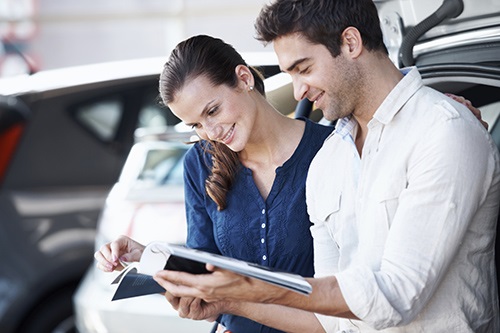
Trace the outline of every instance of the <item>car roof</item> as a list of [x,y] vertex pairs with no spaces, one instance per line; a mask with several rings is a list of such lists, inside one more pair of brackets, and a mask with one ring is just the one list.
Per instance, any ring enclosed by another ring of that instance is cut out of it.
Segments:
[[[22,75],[0,79],[0,95],[17,95],[31,93],[44,92],[103,82],[108,82],[126,79],[130,80],[150,76],[158,76],[168,57],[149,57],[151,58],[134,59],[68,67],[41,71],[31,75]],[[247,52],[241,54],[248,64],[254,66],[274,66],[278,64],[277,58],[274,52]]]

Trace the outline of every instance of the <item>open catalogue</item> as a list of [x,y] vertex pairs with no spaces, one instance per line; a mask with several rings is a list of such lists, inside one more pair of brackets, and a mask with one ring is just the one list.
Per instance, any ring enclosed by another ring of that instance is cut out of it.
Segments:
[[268,267],[195,249],[188,248],[184,246],[171,244],[164,242],[152,242],[146,246],[139,262],[127,266],[125,270],[119,274],[112,284],[119,284],[112,300],[116,300],[145,295],[166,292],[153,278],[153,274],[164,269],[188,272],[194,274],[200,274],[211,273],[204,268],[206,263],[246,276],[264,281],[306,295],[312,293],[312,287],[303,277],[299,275],[281,271]]

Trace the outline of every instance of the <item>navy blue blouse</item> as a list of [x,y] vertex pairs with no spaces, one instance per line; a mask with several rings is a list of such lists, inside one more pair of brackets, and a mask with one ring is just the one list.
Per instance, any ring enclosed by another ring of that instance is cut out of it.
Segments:
[[[204,152],[200,143],[196,143],[187,153],[184,161],[185,193],[188,230],[187,247],[200,249],[298,274],[307,277],[313,277],[313,246],[309,228],[311,224],[306,210],[305,193],[305,181],[310,162],[334,128],[317,124],[308,119],[301,119],[306,121],[305,132],[296,150],[289,160],[276,169],[276,176],[267,200],[263,199],[252,177],[252,171],[242,165],[236,177],[232,188],[227,194],[227,208],[219,212],[215,203],[205,192],[205,182],[210,172],[211,163],[210,156]],[[241,317],[230,315],[222,315],[219,322],[233,332],[242,333],[249,332],[281,332]]]

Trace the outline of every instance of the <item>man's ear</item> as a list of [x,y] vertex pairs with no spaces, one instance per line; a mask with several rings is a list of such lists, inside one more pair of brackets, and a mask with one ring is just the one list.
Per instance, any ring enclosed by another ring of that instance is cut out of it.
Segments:
[[235,69],[236,76],[243,86],[245,90],[252,90],[254,86],[254,79],[253,75],[251,71],[248,66],[242,65],[237,65]]
[[361,35],[358,29],[354,27],[347,27],[343,32],[341,36],[342,45],[341,47],[347,56],[348,54],[352,58],[357,58],[361,54],[363,47],[363,43]]

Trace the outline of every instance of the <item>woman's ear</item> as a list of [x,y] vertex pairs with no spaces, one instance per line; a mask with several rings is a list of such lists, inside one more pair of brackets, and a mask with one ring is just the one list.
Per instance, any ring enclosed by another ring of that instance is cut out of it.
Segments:
[[244,89],[249,91],[253,90],[254,84],[254,78],[250,68],[244,65],[240,65],[236,66],[235,71],[237,77],[240,83]]
[[363,43],[361,35],[358,29],[354,27],[347,27],[343,32],[341,36],[342,40],[342,45],[341,47],[344,52],[352,58],[357,58],[361,54],[363,47]]

